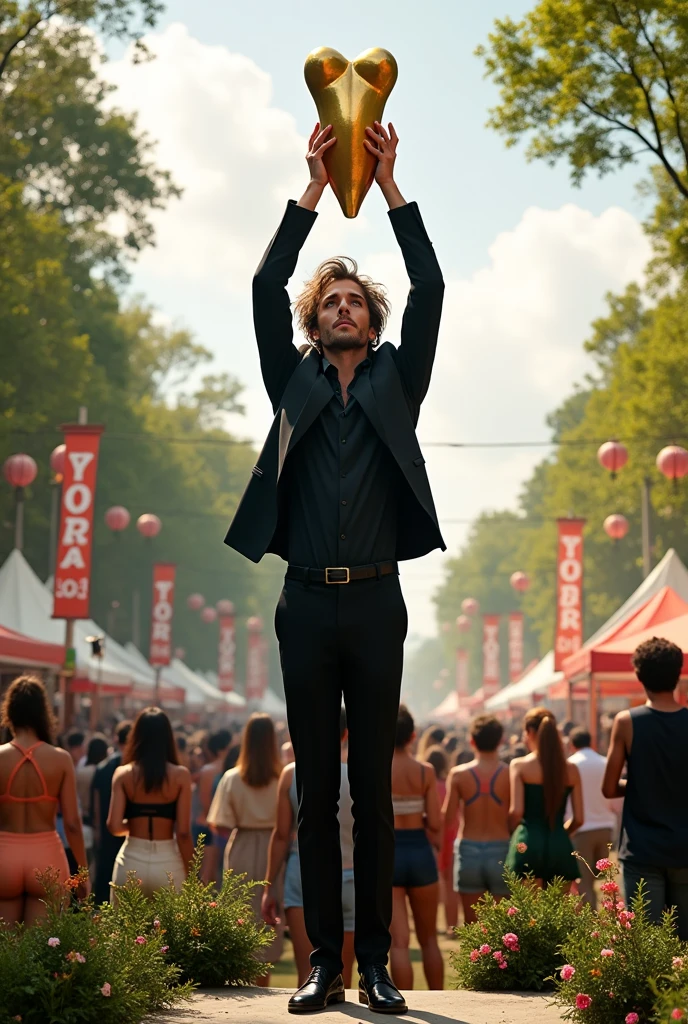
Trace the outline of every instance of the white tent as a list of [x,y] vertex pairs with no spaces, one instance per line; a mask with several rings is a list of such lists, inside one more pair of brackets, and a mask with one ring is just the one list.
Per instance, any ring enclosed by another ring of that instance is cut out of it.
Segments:
[[286,719],[287,711],[285,702],[273,691],[269,688],[267,688],[263,697],[257,704],[256,710],[264,712],[270,715],[274,720],[282,719]]
[[[34,572],[20,551],[14,549],[0,568],[0,624],[39,640],[63,644],[65,639],[65,620],[52,618],[53,594]],[[100,659],[92,658],[91,645],[85,640],[88,635],[104,635],[105,631],[91,619],[74,621],[74,644],[76,652],[77,676],[111,687],[128,687],[134,682],[139,688],[151,685],[150,675],[133,666],[125,651],[117,642],[106,636],[104,657]]]
[[[688,570],[672,547],[639,586],[605,623],[586,641],[586,645],[598,641],[616,625],[635,611],[665,586],[671,587],[679,596],[688,602]],[[549,687],[563,680],[563,673],[554,671],[554,652],[550,650],[538,664],[519,681],[504,688],[486,702],[486,710],[491,711],[503,710],[520,701],[530,702],[535,694],[546,694]]]

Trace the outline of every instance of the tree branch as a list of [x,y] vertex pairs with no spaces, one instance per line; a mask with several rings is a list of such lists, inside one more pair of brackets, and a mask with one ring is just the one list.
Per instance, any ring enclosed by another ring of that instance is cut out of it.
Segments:
[[680,112],[675,97],[671,80],[665,60],[659,51],[654,41],[650,36],[640,14],[636,9],[637,20],[641,32],[652,52],[662,69],[667,94],[672,106],[676,131],[686,164],[686,168],[688,171],[688,142],[684,136]]

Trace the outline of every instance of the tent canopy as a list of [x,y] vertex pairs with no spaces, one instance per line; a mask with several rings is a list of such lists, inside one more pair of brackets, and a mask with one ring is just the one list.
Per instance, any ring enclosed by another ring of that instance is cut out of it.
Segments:
[[65,649],[63,645],[42,642],[33,639],[11,629],[0,626],[0,664],[23,666],[29,668],[60,668],[64,663]]

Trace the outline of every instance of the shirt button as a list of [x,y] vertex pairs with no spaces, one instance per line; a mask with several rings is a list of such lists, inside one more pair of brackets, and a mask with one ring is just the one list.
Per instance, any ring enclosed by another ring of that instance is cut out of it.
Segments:
[[346,539],[346,535],[342,533],[341,535],[340,533],[340,538],[341,540],[345,540]]
[[346,444],[346,438],[342,438],[341,441],[342,444]]
[[347,505],[347,500],[343,499],[341,502],[342,505],[345,506]]

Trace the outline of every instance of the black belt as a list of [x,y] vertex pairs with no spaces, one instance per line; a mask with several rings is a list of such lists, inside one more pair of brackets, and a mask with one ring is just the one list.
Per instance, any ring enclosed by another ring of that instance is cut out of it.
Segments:
[[330,567],[323,569],[289,565],[286,572],[286,578],[300,581],[306,584],[311,583],[344,584],[365,579],[378,578],[392,574],[398,574],[398,565],[396,561],[385,561],[378,563],[353,567]]

